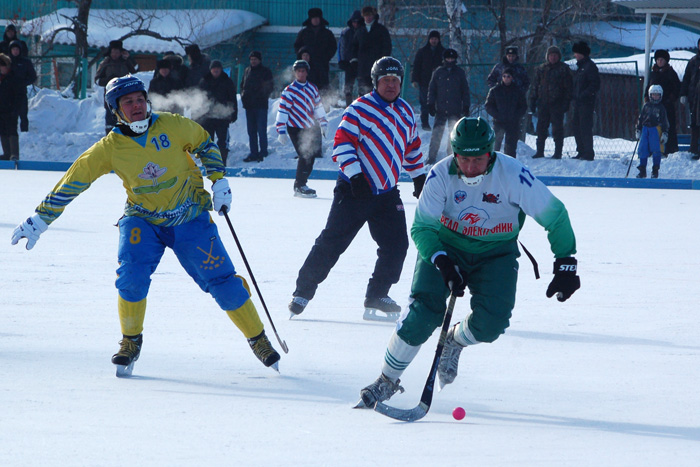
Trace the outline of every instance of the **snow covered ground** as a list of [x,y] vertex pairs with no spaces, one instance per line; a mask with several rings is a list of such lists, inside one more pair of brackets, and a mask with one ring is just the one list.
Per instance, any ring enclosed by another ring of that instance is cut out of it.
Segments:
[[[20,134],[20,156],[21,160],[63,161],[72,162],[104,134],[104,112],[101,93],[96,92],[83,101],[63,98],[57,91],[42,89],[30,101],[30,132]],[[565,138],[563,160],[531,159],[535,152],[535,137],[528,134],[525,144],[519,143],[518,156],[537,176],[577,176],[619,178],[625,177],[635,145],[635,141],[619,140],[605,140],[596,136],[596,160],[591,162],[569,159],[576,155],[574,137]],[[249,153],[245,114],[239,101],[239,120],[230,126],[228,166],[235,167],[281,169],[296,169],[295,153],[290,143],[284,147],[276,139],[275,122],[277,103],[275,99],[271,103],[268,118],[268,135],[270,154],[262,163],[247,163],[241,162]],[[690,152],[679,152],[662,161],[660,178],[700,180],[700,163],[690,160]],[[323,141],[324,157],[315,162],[315,171],[336,171],[338,166],[331,161],[332,145],[332,136]],[[329,135],[333,135],[342,115],[342,109],[332,107],[329,114]],[[182,103],[198,108],[201,101],[188,92],[182,99]],[[421,131],[422,149],[427,155],[431,131]],[[554,149],[552,139],[548,138],[546,145],[546,155],[551,155]],[[445,132],[440,153],[445,155],[447,146],[447,132]],[[150,82],[150,73],[139,73],[140,77],[146,82]],[[633,167],[629,175],[634,176],[636,172]],[[159,102],[154,101],[155,108]]]
[[[517,302],[510,328],[498,341],[464,350],[458,379],[435,397],[426,418],[410,425],[368,411],[351,409],[361,388],[377,378],[392,324],[362,321],[362,300],[377,248],[364,228],[301,316],[290,321],[286,309],[298,269],[325,222],[331,199],[333,181],[313,181],[320,198],[313,200],[293,198],[289,180],[233,178],[232,220],[278,330],[290,349],[280,362],[281,375],[261,366],[227,316],[189,279],[169,252],[153,277],[141,356],[131,379],[116,379],[110,359],[120,338],[115,287],[117,229],[112,226],[121,215],[125,194],[115,174],[103,177],[70,205],[31,251],[9,243],[14,225],[25,219],[59,178],[60,173],[4,170],[0,172],[0,198],[5,200],[0,228],[0,293],[2,304],[0,336],[0,466],[233,465],[358,466],[362,465],[593,466],[696,466],[700,455],[700,412],[697,395],[700,378],[697,320],[700,216],[698,191],[554,187],[553,192],[567,204],[577,236],[582,288],[565,304],[544,296],[551,277],[551,258],[544,231],[530,219],[520,238],[539,261],[543,278],[535,281],[528,259],[522,257]],[[406,392],[389,400],[396,407],[416,406],[437,344],[434,334],[401,380]],[[390,294],[406,305],[416,251],[411,244],[400,282]],[[224,219],[215,218],[238,271],[247,275]],[[409,223],[416,207],[411,185],[401,184]],[[469,310],[466,298],[458,300],[454,319],[463,319]],[[467,417],[458,423],[450,415],[455,406],[465,407]],[[270,325],[259,309],[273,342]],[[57,140],[45,150],[67,143]]]

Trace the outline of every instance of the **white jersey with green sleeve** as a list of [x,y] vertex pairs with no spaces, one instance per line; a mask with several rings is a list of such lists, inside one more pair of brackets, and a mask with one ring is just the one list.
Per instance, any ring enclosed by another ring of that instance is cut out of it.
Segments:
[[417,206],[411,234],[421,257],[431,262],[436,253],[445,251],[446,245],[463,252],[475,254],[485,252],[503,243],[517,238],[527,214],[547,230],[551,249],[556,258],[570,256],[576,253],[575,238],[566,208],[541,181],[534,177],[527,167],[513,158],[496,152],[496,158],[492,169],[477,186],[468,186],[460,179],[454,157],[449,157],[434,165],[428,176]]
[[122,181],[127,194],[125,215],[141,217],[155,225],[168,226],[179,225],[198,217],[201,213],[212,209],[211,198],[204,188],[202,173],[189,154],[196,155],[200,159],[209,179],[213,181],[223,177],[225,170],[218,147],[211,140],[208,133],[197,123],[180,115],[164,113],[153,113],[151,125],[144,134],[132,137],[123,134],[117,127],[78,157],[65,174],[35,211],[48,225],[59,217],[67,205],[101,176],[114,171]]

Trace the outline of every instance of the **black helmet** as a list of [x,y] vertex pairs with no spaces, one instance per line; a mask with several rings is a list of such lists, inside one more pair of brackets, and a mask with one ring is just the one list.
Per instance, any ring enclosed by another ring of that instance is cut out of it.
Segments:
[[310,65],[304,60],[296,60],[293,65],[293,70],[295,71],[299,69],[306,69],[308,73],[310,69]]
[[371,71],[371,77],[374,89],[376,90],[378,82],[382,77],[389,76],[397,76],[402,82],[404,73],[404,69],[400,61],[390,56],[386,56],[377,60],[373,65]]

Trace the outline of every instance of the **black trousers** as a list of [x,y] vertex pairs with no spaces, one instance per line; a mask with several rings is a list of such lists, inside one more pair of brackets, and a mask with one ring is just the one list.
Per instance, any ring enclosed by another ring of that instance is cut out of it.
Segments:
[[366,297],[374,298],[387,296],[391,286],[399,281],[401,272],[408,248],[408,240],[405,214],[399,192],[397,187],[386,193],[372,196],[367,200],[353,198],[349,183],[339,178],[334,191],[334,197],[325,228],[316,240],[299,273],[296,283],[296,289],[293,295],[308,299],[312,299],[319,284],[324,281],[342,253],[346,250],[362,227],[367,223],[372,237],[378,246],[376,263],[366,291]]
[[221,119],[206,119],[202,125],[209,134],[213,142],[216,134],[216,142],[219,148],[224,166],[226,166],[228,152],[228,136],[229,120]]
[[357,63],[350,63],[349,68],[345,71],[344,94],[347,108],[355,99],[357,97],[353,95],[353,91],[355,83],[357,79]]
[[419,90],[420,113],[421,113],[420,117],[422,126],[427,127],[429,126],[429,115],[428,98],[428,94],[429,88],[420,84]]
[[19,106],[18,111],[20,122],[20,129],[23,133],[28,131],[28,98],[25,89],[25,93],[20,97],[19,102]]
[[594,159],[593,136],[593,122],[595,102],[576,102],[573,106],[573,112],[572,119],[573,131],[576,143],[578,156],[589,161]]
[[298,155],[296,175],[295,179],[294,188],[306,185],[309,177],[313,169],[315,158],[322,158],[322,142],[320,126],[317,124],[312,127],[307,129],[291,127],[287,126],[287,131],[291,141]]
[[502,141],[505,135],[505,141],[503,153],[512,157],[516,157],[517,149],[517,143],[519,138],[521,125],[520,120],[514,120],[516,121],[502,122],[494,121],[495,142],[494,147],[495,151],[500,151]]
[[537,153],[543,154],[544,150],[545,142],[548,136],[550,122],[552,126],[552,135],[555,145],[555,155],[561,155],[563,147],[564,133],[564,126],[563,124],[565,111],[563,108],[552,106],[543,106],[537,108],[537,118],[538,118],[536,131],[537,135],[536,145],[537,149]]
[[669,121],[668,139],[664,146],[664,153],[669,154],[674,153],[678,151],[677,125],[676,112],[676,106],[675,102],[665,103],[664,105],[667,115],[668,123]]

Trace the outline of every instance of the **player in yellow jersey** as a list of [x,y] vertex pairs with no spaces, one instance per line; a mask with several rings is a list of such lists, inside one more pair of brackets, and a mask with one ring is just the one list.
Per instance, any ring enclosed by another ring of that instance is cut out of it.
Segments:
[[170,113],[153,113],[144,83],[135,76],[129,75],[109,81],[104,98],[118,120],[117,126],[77,159],[54,188],[37,208],[36,213],[18,226],[11,237],[13,246],[22,238],[27,238],[26,248],[31,249],[48,226],[60,216],[67,204],[84,191],[99,177],[113,171],[120,177],[127,192],[127,201],[124,215],[118,222],[120,232],[116,286],[118,290],[118,309],[123,338],[120,342],[120,349],[111,359],[117,367],[117,376],[129,376],[140,354],[147,295],[152,276],[167,246],[173,250],[184,269],[204,291],[210,293],[245,336],[257,358],[266,366],[278,369],[279,353],[275,351],[266,335],[244,279],[237,275],[209,213],[212,209],[212,199],[204,187],[202,174],[190,154],[199,158],[208,178],[213,182],[213,209],[221,214],[230,208],[232,197],[219,150],[202,127],[190,119]]

